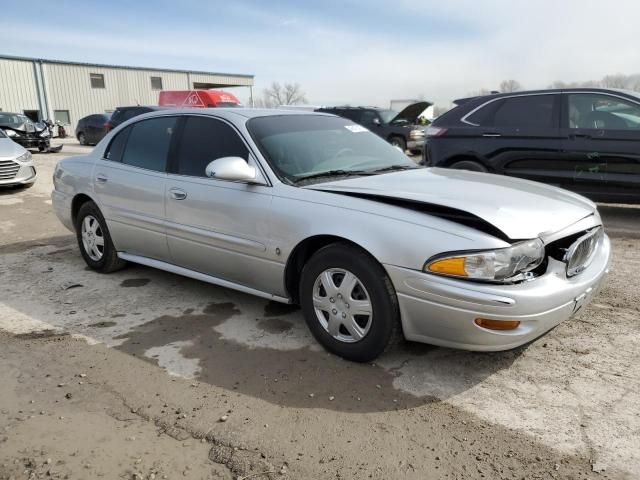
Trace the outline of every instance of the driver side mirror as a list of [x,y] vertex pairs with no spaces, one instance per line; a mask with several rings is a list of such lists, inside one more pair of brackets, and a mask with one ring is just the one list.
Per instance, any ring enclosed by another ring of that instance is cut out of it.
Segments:
[[256,180],[256,168],[249,165],[242,157],[223,157],[210,162],[205,169],[205,173],[207,177],[219,179],[223,180],[252,182]]
[[380,120],[378,118],[374,118],[372,121],[373,124],[377,126],[380,126],[381,124]]

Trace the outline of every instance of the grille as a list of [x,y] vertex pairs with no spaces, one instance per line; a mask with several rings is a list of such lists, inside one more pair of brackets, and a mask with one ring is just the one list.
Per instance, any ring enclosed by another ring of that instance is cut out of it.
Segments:
[[563,260],[567,263],[567,276],[570,277],[577,275],[588,267],[592,260],[597,246],[602,235],[602,227],[598,227],[589,231],[577,239],[567,250]]
[[6,180],[14,178],[18,172],[20,168],[19,164],[10,160],[5,160],[7,161],[0,160],[0,180]]

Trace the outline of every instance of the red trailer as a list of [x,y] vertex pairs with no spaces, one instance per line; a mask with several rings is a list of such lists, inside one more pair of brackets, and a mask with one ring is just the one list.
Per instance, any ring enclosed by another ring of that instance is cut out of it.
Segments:
[[161,91],[159,97],[159,106],[185,107],[192,108],[196,108],[237,107],[241,106],[240,101],[231,93],[220,90],[192,90],[188,91]]

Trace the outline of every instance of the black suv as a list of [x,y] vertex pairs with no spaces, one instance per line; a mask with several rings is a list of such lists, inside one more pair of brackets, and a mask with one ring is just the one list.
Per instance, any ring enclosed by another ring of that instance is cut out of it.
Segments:
[[128,106],[126,107],[117,107],[115,111],[113,112],[109,121],[109,131],[128,120],[142,114],[154,111],[167,109],[169,107],[159,106]]
[[640,95],[632,92],[591,88],[531,91],[475,97],[456,101],[458,106],[436,119],[426,130],[427,138],[422,161],[427,166],[455,168],[515,176],[559,186],[587,196],[595,201],[629,203],[640,203]]
[[418,102],[408,106],[399,113],[392,110],[373,107],[323,107],[315,111],[319,112],[328,113],[347,118],[365,127],[372,132],[387,140],[393,145],[399,147],[402,151],[409,150],[414,153],[422,152],[425,138],[424,127],[415,125],[418,116],[432,104],[428,102]]
[[94,114],[81,118],[78,122],[75,132],[76,137],[81,145],[95,145],[108,133],[111,127],[109,121],[111,117],[111,113],[105,113],[103,114]]

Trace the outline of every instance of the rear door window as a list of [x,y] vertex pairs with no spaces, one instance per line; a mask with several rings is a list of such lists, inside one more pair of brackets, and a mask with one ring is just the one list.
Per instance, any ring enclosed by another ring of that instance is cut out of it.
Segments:
[[185,123],[178,150],[178,159],[177,174],[201,177],[206,177],[205,172],[206,166],[212,161],[220,158],[233,156],[242,158],[248,162],[248,149],[237,132],[230,126],[224,122],[216,119],[196,116],[190,116],[185,118]]
[[493,114],[493,119],[491,125],[497,127],[506,127],[525,128],[529,127],[542,128],[554,128],[555,100],[556,96],[552,95],[530,95],[504,99]]
[[132,125],[122,157],[122,163],[141,168],[161,172],[166,170],[167,159],[169,148],[175,129],[177,117],[160,117],[141,121]]

